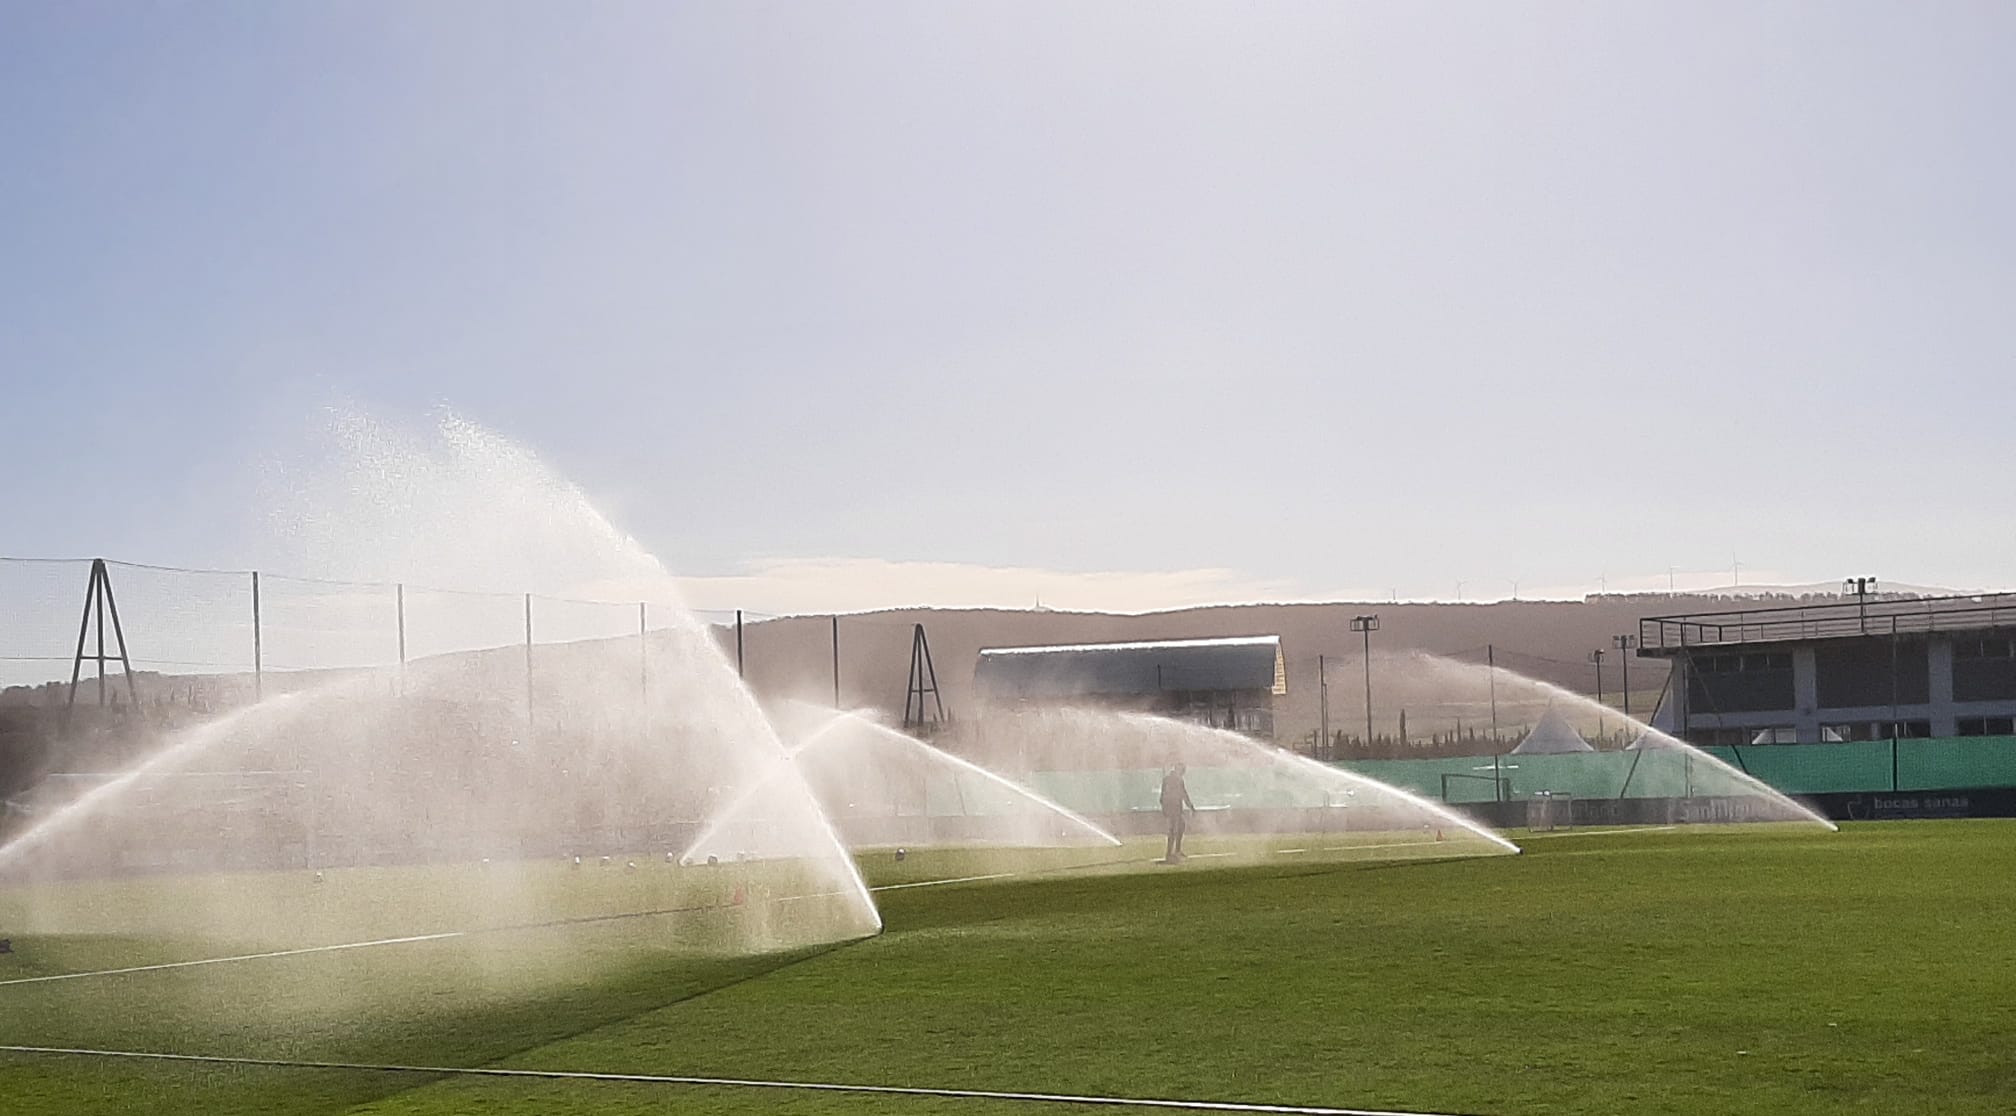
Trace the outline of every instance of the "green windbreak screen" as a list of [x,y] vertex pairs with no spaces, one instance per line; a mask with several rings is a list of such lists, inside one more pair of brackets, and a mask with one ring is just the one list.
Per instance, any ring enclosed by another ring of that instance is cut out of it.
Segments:
[[[1336,765],[1432,800],[1471,804],[1496,800],[1501,779],[1506,799],[1530,798],[1543,792],[1585,798],[1672,798],[1738,796],[1755,792],[1739,771],[1787,794],[2016,786],[2016,736],[1902,740],[1893,746],[1891,741],[1704,748],[1713,759],[1682,749],[1353,761]],[[1344,793],[1276,769],[1191,767],[1186,783],[1199,808],[1287,808],[1335,805],[1327,800]],[[1021,782],[1070,809],[1088,815],[1157,811],[1160,769],[1040,771],[1021,777]],[[1029,809],[1029,804],[971,777],[931,785],[928,810],[933,814],[993,814]]]
[[[1492,801],[1498,794],[1494,780],[1503,779],[1506,797],[1523,798],[1546,792],[1584,797],[1684,797],[1746,793],[1743,782],[1695,754],[1674,748],[1639,751],[1593,752],[1557,755],[1481,756],[1415,760],[1364,760],[1339,765],[1424,796],[1458,803]],[[1896,741],[1893,785],[1893,743],[1888,740],[1832,744],[1720,747],[1703,749],[1717,759],[1787,794],[2016,786],[2016,737],[1971,737]]]

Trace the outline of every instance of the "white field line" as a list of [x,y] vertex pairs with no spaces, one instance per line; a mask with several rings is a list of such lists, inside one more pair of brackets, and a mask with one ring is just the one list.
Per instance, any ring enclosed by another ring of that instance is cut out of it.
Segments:
[[565,1080],[809,1091],[820,1092],[1019,1101],[1024,1102],[1308,1116],[1446,1116],[1442,1114],[1337,1107],[1217,1101],[1201,1101],[903,1086],[803,1082],[631,1073],[519,1069],[488,1067],[441,1067],[251,1058],[90,1049],[0,1045],[0,1052],[135,1059],[219,1065],[554,1080]]
[[1426,846],[1431,846],[1438,842],[1418,841],[1332,846],[1325,847],[1321,850],[1326,852],[1368,850],[1394,848],[1414,848]]
[[[453,939],[505,930],[539,928],[534,927],[500,927],[375,939],[363,941],[100,970],[53,974],[0,980],[1,986],[131,974],[257,960]],[[879,891],[962,883],[1005,878],[1022,873],[997,873],[992,874],[887,885],[870,890]],[[644,915],[629,913],[620,913],[594,918],[564,920],[564,924],[603,920],[625,919]],[[844,894],[836,891],[817,895],[792,896],[774,901],[781,902]],[[668,912],[643,912],[649,914]]]
[[690,907],[673,909],[574,917],[539,923],[485,927],[264,952],[99,970],[44,975],[0,980],[0,986],[129,974],[351,950],[383,946],[430,942],[502,933],[699,912],[729,907]]
[[1573,837],[1590,837],[1635,834],[1668,831],[1680,828],[1677,824],[1647,827],[1625,827],[1594,830],[1563,832],[1554,832],[1526,835],[1525,840],[1546,839],[1557,839]]
[[[479,934],[640,917],[668,913],[689,913],[710,908],[693,908],[676,912],[621,913],[519,927],[505,926],[377,939],[355,942],[110,969],[44,975],[0,980],[2,986],[143,973],[220,964],[455,939]],[[1004,879],[1055,871],[1049,868],[1021,872],[1006,872],[884,885],[868,889],[878,892]],[[1422,842],[1406,842],[1389,844],[1334,846],[1322,851],[1332,851],[1408,847]],[[799,901],[847,894],[843,890],[773,898],[772,903]],[[1234,852],[1190,854],[1185,859],[1231,857]],[[1282,855],[1308,850],[1277,850]],[[731,904],[714,909],[734,909]],[[1592,837],[1597,833],[1573,834]]]
[[253,960],[275,958],[450,939],[466,936],[468,931],[446,932],[238,955],[92,971],[54,974],[0,980],[1,986],[158,971]]
[[876,892],[984,881],[1009,878],[1026,874],[1017,872],[997,873],[883,885],[870,888],[870,892]]

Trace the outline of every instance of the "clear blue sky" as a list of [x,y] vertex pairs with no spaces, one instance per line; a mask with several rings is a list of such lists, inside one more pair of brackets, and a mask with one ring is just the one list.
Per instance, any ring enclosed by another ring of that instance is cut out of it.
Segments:
[[969,566],[1079,574],[1077,606],[1143,604],[1121,574],[1196,594],[1504,596],[1510,588],[1664,585],[1667,567],[1816,581],[1856,573],[1966,587],[2016,584],[2008,437],[2016,396],[2015,66],[2016,8],[1992,4],[1036,4],[9,4],[0,10],[1,551],[240,566],[258,464],[331,400],[400,422],[443,404],[532,448],[681,573],[725,578],[779,568],[895,577],[887,591],[955,602]]

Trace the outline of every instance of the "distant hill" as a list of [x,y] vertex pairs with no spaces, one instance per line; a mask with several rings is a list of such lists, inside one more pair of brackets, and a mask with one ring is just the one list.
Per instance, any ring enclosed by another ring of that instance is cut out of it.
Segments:
[[[1716,607],[1759,607],[1736,599],[1722,606],[1685,594],[1477,604],[1351,602],[1220,606],[1131,615],[1027,610],[969,609],[903,609],[842,616],[838,621],[842,703],[851,707],[872,706],[900,715],[906,691],[913,624],[924,624],[944,698],[955,712],[971,706],[974,663],[982,647],[1265,634],[1282,637],[1289,693],[1277,703],[1278,736],[1284,743],[1311,732],[1317,723],[1316,681],[1318,656],[1329,656],[1333,673],[1362,656],[1362,637],[1349,631],[1353,616],[1376,612],[1382,625],[1373,638],[1376,675],[1379,652],[1418,650],[1480,662],[1491,645],[1499,666],[1577,691],[1594,692],[1596,679],[1588,652],[1606,649],[1605,682],[1613,694],[1619,678],[1611,637],[1636,633],[1641,617]],[[832,700],[832,621],[824,616],[774,619],[748,625],[743,632],[747,677],[758,694],[827,703]],[[1666,680],[1664,661],[1633,657],[1630,682],[1643,710]]]
[[[1646,594],[1639,598],[1677,599],[1700,598],[1712,600],[1747,600],[1760,602],[1779,601],[1792,603],[1841,600],[1843,596],[1842,581],[1829,581],[1800,584],[1735,585],[1705,589],[1681,591],[1676,594]],[[1879,583],[1879,592],[1871,594],[1871,599],[1907,599],[1912,598],[1974,595],[1990,591],[1943,588],[1885,581]]]

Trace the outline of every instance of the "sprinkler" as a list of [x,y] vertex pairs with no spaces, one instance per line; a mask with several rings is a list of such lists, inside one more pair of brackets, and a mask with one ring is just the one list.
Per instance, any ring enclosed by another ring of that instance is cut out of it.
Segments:
[[906,848],[899,847],[895,851],[895,859],[899,862],[906,860],[908,854]]

